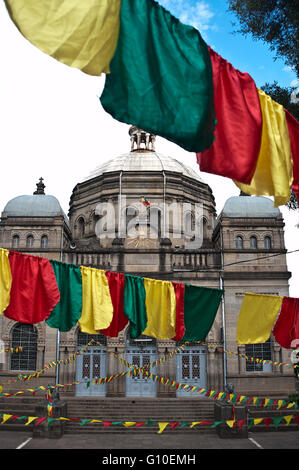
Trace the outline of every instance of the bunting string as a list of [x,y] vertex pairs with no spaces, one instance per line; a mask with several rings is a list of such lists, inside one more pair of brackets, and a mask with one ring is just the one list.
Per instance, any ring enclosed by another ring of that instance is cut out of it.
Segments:
[[90,419],[74,418],[61,417],[53,418],[52,414],[47,417],[16,415],[6,413],[2,413],[0,416],[2,420],[0,424],[3,424],[13,420],[24,421],[24,425],[27,426],[34,422],[35,427],[44,422],[46,422],[49,427],[54,421],[62,421],[78,422],[82,426],[89,424],[102,423],[104,428],[107,428],[112,425],[113,426],[120,425],[128,429],[133,428],[139,428],[146,425],[153,426],[153,425],[158,426],[157,434],[162,434],[169,425],[173,431],[176,429],[189,428],[191,429],[208,424],[211,428],[215,428],[220,425],[225,424],[230,428],[236,428],[241,429],[246,423],[248,427],[248,430],[254,426],[265,424],[267,428],[272,423],[275,427],[277,429],[279,425],[285,423],[286,427],[290,425],[293,420],[299,427],[299,415],[291,414],[281,416],[277,416],[258,418],[253,418],[238,420],[236,420],[234,416],[232,420],[213,420],[197,419],[197,421],[171,422],[164,422],[148,419],[144,421],[130,421],[118,420],[114,421],[102,420],[98,418],[88,418]]
[[207,349],[212,350],[216,352],[218,351],[230,355],[235,355],[239,357],[242,357],[249,361],[258,363],[274,365],[280,367],[280,366],[291,367],[293,368],[297,366],[296,365],[291,363],[285,363],[257,358],[240,353],[230,351],[217,346],[212,345],[201,341],[197,343],[207,347]]
[[9,348],[5,348],[1,350],[0,349],[0,354],[5,353],[19,353],[24,351],[24,347],[22,346],[18,346],[20,347],[12,348],[13,347]]
[[53,361],[44,367],[44,368],[39,371],[34,372],[34,374],[27,375],[19,374],[16,378],[12,379],[5,383],[0,384],[1,388],[2,387],[18,381],[27,381],[33,378],[37,378],[48,369],[55,367],[59,364],[68,365],[72,363],[79,355],[84,354],[84,353],[89,346],[91,346],[94,340],[92,339],[87,345],[83,347],[78,351],[68,358],[63,360]]
[[60,389],[66,387],[77,385],[85,383],[87,388],[94,385],[98,385],[99,386],[108,383],[117,378],[133,375],[144,375],[153,380],[166,386],[169,386],[178,390],[182,389],[188,392],[192,393],[196,392],[200,395],[213,400],[219,400],[234,404],[242,404],[246,406],[252,405],[258,407],[262,407],[275,409],[299,407],[296,402],[292,402],[282,399],[274,399],[249,396],[238,394],[222,392],[217,392],[214,390],[209,390],[204,388],[181,383],[174,380],[157,375],[146,371],[131,364],[131,369],[127,371],[103,378],[97,378],[86,383],[84,382],[77,381],[65,384],[58,384],[45,387],[46,386],[40,386],[33,389],[27,389],[18,391],[14,393],[8,393],[2,392],[0,387],[0,397],[9,397],[21,395],[29,392],[34,395],[39,391],[45,391],[58,388]]
[[[140,370],[153,368],[162,363],[173,357],[175,355],[184,349],[187,343],[184,344],[178,347],[173,351],[170,352],[159,359],[156,360],[149,364],[144,365]],[[130,368],[135,368],[135,365],[130,363],[123,358],[119,357],[118,353],[112,352],[113,356],[115,357],[126,366]],[[101,347],[105,347],[100,342],[96,341],[94,342]]]

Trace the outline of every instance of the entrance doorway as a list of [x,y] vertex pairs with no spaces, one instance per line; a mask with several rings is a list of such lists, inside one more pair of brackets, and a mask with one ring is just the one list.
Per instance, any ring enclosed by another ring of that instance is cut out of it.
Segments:
[[[137,339],[133,339],[128,336],[126,346],[126,360],[131,364],[133,364],[140,368],[148,366],[157,359],[157,348],[155,339],[142,335]],[[139,374],[132,374],[126,377],[126,396],[145,397],[155,397],[157,394],[157,385],[155,381],[145,375]],[[147,368],[146,370],[152,373],[156,373],[156,367]]]
[[[176,373],[177,381],[183,384],[205,388],[207,384],[206,357],[206,348],[197,344],[191,344],[183,348],[177,355],[177,360]],[[178,397],[197,396],[185,390],[179,389],[176,393]]]
[[77,356],[76,363],[76,381],[81,383],[76,385],[76,396],[106,396],[106,384],[97,385],[97,384],[88,386],[88,383],[90,383],[95,379],[106,377],[107,367],[106,365],[107,361],[107,338],[103,335],[90,335],[79,331],[77,337],[77,351],[81,350],[85,346],[93,339],[95,342],[99,342],[102,346],[95,344],[88,346],[84,353]]

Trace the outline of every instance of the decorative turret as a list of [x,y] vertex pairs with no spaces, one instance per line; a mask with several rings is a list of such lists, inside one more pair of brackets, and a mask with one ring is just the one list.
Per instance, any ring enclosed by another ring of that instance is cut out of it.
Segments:
[[43,180],[42,176],[39,180],[38,184],[37,182],[36,185],[37,189],[36,190],[33,194],[34,195],[44,195],[45,193],[44,191],[45,187],[45,183],[44,185]]
[[138,128],[135,126],[131,126],[129,132],[129,133],[131,140],[131,152],[136,151],[140,152],[141,151],[150,151],[155,152],[155,142],[156,136],[150,133]]

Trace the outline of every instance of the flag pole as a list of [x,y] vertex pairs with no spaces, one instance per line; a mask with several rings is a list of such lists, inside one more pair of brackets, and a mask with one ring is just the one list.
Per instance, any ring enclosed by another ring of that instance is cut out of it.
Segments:
[[[227,367],[226,346],[226,332],[225,315],[225,311],[224,292],[221,299],[222,321],[223,343],[223,382],[224,390],[226,389],[227,383]],[[220,228],[221,236],[221,268],[219,276],[219,282],[220,288],[222,291],[224,287],[223,276],[224,268],[223,235],[222,227]]]
[[[60,350],[60,331],[61,330],[57,329],[56,342],[56,368],[55,385],[59,384],[59,370]],[[63,240],[64,230],[62,225],[61,237],[60,252],[60,262],[62,262],[63,256]]]

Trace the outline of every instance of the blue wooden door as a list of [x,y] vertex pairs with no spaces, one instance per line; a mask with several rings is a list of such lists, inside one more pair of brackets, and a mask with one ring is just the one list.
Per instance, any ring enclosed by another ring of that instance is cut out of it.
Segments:
[[[205,347],[195,345],[193,346],[185,346],[184,349],[177,354],[177,374],[176,372],[177,381],[183,384],[205,388],[207,384],[206,357],[206,351]],[[196,394],[192,394],[180,388],[177,392],[177,396],[183,397],[184,396],[196,396]]]
[[[146,367],[146,370],[154,374],[156,373],[156,367],[147,368],[147,367],[157,359],[157,350],[155,344],[138,344],[137,342],[133,345],[131,341],[127,341],[126,361],[140,368]],[[157,394],[157,385],[155,381],[145,375],[139,374],[132,374],[126,377],[126,396],[145,397],[155,397]]]
[[76,361],[76,382],[81,382],[76,385],[76,396],[106,396],[106,384],[96,385],[98,384],[91,385],[93,380],[106,377],[107,373],[107,354],[105,345],[100,345],[107,340],[100,335],[91,336],[80,332],[78,337],[77,350],[82,350],[82,346],[89,343],[92,338],[99,342],[87,347],[82,354],[78,355]]

